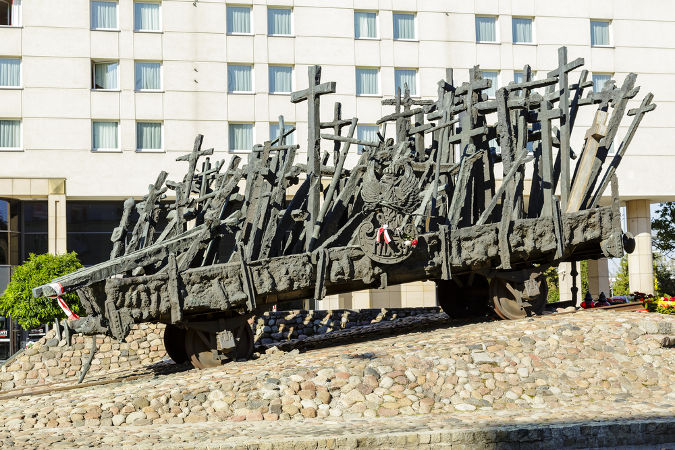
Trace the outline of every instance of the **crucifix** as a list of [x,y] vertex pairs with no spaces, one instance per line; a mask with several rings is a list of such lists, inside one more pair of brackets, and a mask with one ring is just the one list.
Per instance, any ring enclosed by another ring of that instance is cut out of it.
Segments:
[[[333,134],[337,136],[341,135],[342,128],[351,124],[352,120],[342,120],[342,105],[340,102],[336,102],[334,106],[334,117],[332,122],[323,122],[319,125],[321,129],[329,128],[333,128]],[[341,146],[339,142],[335,140],[334,145],[334,157],[333,162],[334,166],[337,165],[339,159]]]
[[[382,105],[391,105],[395,106],[395,113],[379,120],[377,124],[391,120],[396,120],[396,138],[397,142],[402,142],[406,140],[410,129],[410,122],[408,118],[423,112],[423,110],[411,110],[413,106],[429,106],[435,103],[431,100],[419,100],[413,99],[410,95],[410,90],[406,82],[403,88],[404,93],[402,97],[401,87],[397,87],[397,93],[394,99],[386,99],[382,101]],[[403,111],[400,110],[403,105]]]
[[568,81],[568,73],[584,64],[584,58],[578,58],[568,64],[567,59],[567,47],[559,47],[558,52],[559,67],[548,73],[548,77],[557,77],[559,82],[559,94],[560,98],[559,107],[562,113],[560,117],[560,148],[559,152],[561,156],[561,179],[560,183],[561,195],[561,206],[564,211],[567,207],[570,189],[570,136],[569,111],[570,105],[569,101],[570,89]]
[[[310,180],[308,203],[309,216],[305,225],[306,237],[311,237],[320,211],[321,180],[320,117],[320,96],[336,92],[336,82],[320,83],[321,75],[321,66],[315,65],[308,68],[309,85],[305,90],[293,92],[291,98],[291,103],[298,103],[307,100],[308,104],[308,136],[307,159],[307,176]],[[310,238],[305,240],[305,249],[309,248]]]

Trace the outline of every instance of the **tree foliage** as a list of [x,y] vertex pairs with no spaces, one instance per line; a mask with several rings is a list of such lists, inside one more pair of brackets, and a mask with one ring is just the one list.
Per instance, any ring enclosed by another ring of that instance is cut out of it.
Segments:
[[[655,296],[660,297],[666,295],[675,295],[675,275],[666,262],[666,258],[658,252],[654,252],[653,257],[653,268],[655,283]],[[615,281],[612,285],[612,291],[613,295],[626,295],[631,294],[629,283],[629,272],[627,256],[624,256],[621,260],[619,272],[617,274]]]
[[[31,288],[48,283],[55,278],[68,274],[82,267],[75,252],[60,255],[44,254],[40,255],[30,254],[29,259],[20,266],[16,267],[12,275],[11,280],[6,289],[0,296],[0,314],[13,318],[25,329],[34,328],[42,324],[51,322],[57,318],[64,318],[66,317],[54,298],[33,298]],[[79,314],[82,309],[77,294],[73,293],[63,294],[62,297],[74,313]]]
[[548,295],[547,302],[550,303],[560,302],[559,281],[558,269],[554,266],[547,269],[544,273],[547,285],[548,285]]
[[615,280],[611,287],[612,289],[612,295],[616,296],[619,295],[626,295],[630,294],[629,281],[629,273],[627,256],[625,255],[621,258],[619,271],[616,276]]
[[656,212],[656,217],[652,220],[653,242],[654,247],[667,256],[671,254],[675,251],[675,202],[667,202],[661,204],[659,209]]

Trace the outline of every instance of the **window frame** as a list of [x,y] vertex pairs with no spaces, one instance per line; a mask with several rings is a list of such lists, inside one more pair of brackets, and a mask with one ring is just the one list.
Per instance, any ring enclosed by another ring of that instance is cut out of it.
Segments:
[[[500,44],[499,35],[499,15],[479,14],[474,14],[474,22],[475,42],[478,44]],[[495,41],[488,41],[478,40],[478,34],[476,28],[476,18],[494,18],[495,34]]]
[[12,12],[13,12],[14,2],[15,4],[16,0],[0,0],[4,3],[8,5],[9,11],[9,24],[5,25],[0,23],[0,28],[21,28],[22,26],[21,22],[22,14],[21,15],[23,5],[21,1],[18,5],[18,17],[15,18]]
[[356,27],[354,22],[353,36],[355,40],[380,40],[379,12],[375,10],[360,10],[354,9],[354,17],[358,13],[370,13],[375,14],[375,37],[356,37]]
[[[121,124],[119,119],[91,119],[91,152],[96,153],[114,153],[121,152]],[[117,148],[94,148],[94,123],[100,123],[98,122],[111,123],[117,123]]]
[[[226,70],[227,70],[227,94],[238,94],[249,95],[255,93],[255,82],[254,63],[238,63],[228,62]],[[250,73],[251,81],[251,91],[231,91],[229,83],[229,71],[231,66],[247,66],[251,69]],[[268,75],[269,77],[269,70]]]
[[[254,35],[254,29],[253,8],[251,4],[239,4],[235,3],[231,4],[227,3],[226,6],[226,23],[225,21],[226,29],[226,35],[241,36],[250,36]],[[249,32],[232,32],[227,25],[228,19],[228,10],[233,7],[236,8],[247,8],[249,11]]]
[[[268,94],[273,95],[290,95],[294,91],[296,86],[295,81],[295,69],[294,65],[286,64],[268,64]],[[271,86],[270,67],[284,67],[289,68],[290,66],[291,72],[291,90],[287,92],[283,91],[271,91]],[[253,67],[252,69],[251,75],[253,79]],[[252,79],[252,88],[254,92],[253,82]]]
[[[291,37],[295,36],[294,15],[293,7],[277,6],[269,6],[268,4],[267,9],[268,13],[266,18],[267,22],[267,36],[272,37]],[[290,34],[270,34],[269,31],[270,30],[269,23],[269,10],[290,10]]]
[[[381,82],[381,68],[374,66],[355,66],[355,93],[356,97],[382,97]],[[362,69],[375,69],[377,72],[377,94],[358,94],[358,84],[356,83],[358,70]]]
[[[135,153],[165,153],[165,137],[164,135],[165,131],[164,122],[161,120],[134,120],[135,128]],[[160,135],[161,145],[159,149],[143,149],[139,148],[138,135],[138,123],[155,123],[160,125]]]
[[[485,70],[481,69],[481,75],[484,79],[485,77],[484,73],[494,73],[496,74],[497,86],[492,87],[489,89],[494,89],[495,95],[490,96],[488,92],[488,99],[494,99],[496,96],[496,92],[502,85],[501,74],[501,70],[496,69],[494,70]],[[482,91],[487,93],[487,89]]]
[[[289,144],[288,139],[285,145],[295,145],[295,135],[297,131],[296,123],[294,122],[285,122],[284,125],[289,128],[296,127],[296,130],[288,136],[293,136],[293,142]],[[277,130],[279,126],[279,122],[274,122],[270,121],[268,125],[269,133],[269,139],[271,142],[274,138],[272,136],[271,132],[273,128],[273,126],[277,128]],[[229,142],[228,145],[229,147]]]
[[[415,93],[411,92],[410,96],[413,98],[417,98],[421,97],[420,93],[419,68],[411,67],[394,67],[394,95],[396,95],[396,89],[397,91],[396,82],[396,72],[400,70],[415,70]],[[401,95],[404,95],[405,93],[401,85]]]
[[[163,33],[163,15],[162,0],[133,0],[133,11],[134,33]],[[136,3],[150,3],[159,5],[159,30],[145,30],[136,28]]]
[[249,154],[252,152],[252,148],[250,149],[230,149],[231,125],[251,125],[251,129],[252,141],[253,145],[255,145],[255,129],[256,127],[255,122],[239,121],[228,121],[227,147],[228,153],[235,154]]
[[[529,16],[512,16],[512,45],[536,45],[536,36],[535,17]],[[513,27],[514,25],[513,19],[529,19],[531,22],[531,42],[517,42],[513,39],[514,35],[514,31]]]
[[[373,127],[377,128],[378,133],[380,130],[380,126],[376,124],[366,123],[362,123],[364,124],[357,124],[356,133],[357,139],[361,139],[359,136],[359,129],[365,127]],[[357,145],[357,154],[360,155],[363,153],[363,148],[366,146],[361,145]]]
[[[600,48],[614,48],[613,41],[613,34],[612,19],[595,19],[591,18],[589,21],[589,30],[590,46]],[[593,39],[592,26],[593,22],[598,22],[607,23],[608,33],[608,44],[593,44]]]
[[[592,72],[591,75],[591,79],[593,83],[593,93],[598,93],[602,91],[602,87],[601,89],[596,91],[595,77],[601,75],[607,76],[609,77],[605,82],[612,80],[614,76],[614,73],[606,72]],[[604,84],[603,87],[604,89]]]
[[[120,79],[119,60],[99,60],[91,59],[91,91],[108,92],[120,92]],[[116,81],[117,87],[112,89],[102,88],[96,88],[95,75],[96,77],[95,66],[98,64],[111,64],[113,63],[117,64],[117,79]]]
[[[396,41],[411,42],[419,42],[418,31],[418,21],[416,12],[406,11],[392,11],[392,40]],[[394,35],[394,15],[413,15],[414,31],[414,38],[411,39],[407,38],[396,38]]]
[[[100,31],[117,32],[121,31],[119,14],[120,10],[119,0],[89,0],[90,12],[89,16],[90,26],[90,31]],[[116,4],[116,28],[93,28],[92,19],[92,2],[99,2],[112,3]]]
[[[134,60],[134,92],[140,92],[159,93],[164,92],[163,67],[163,62],[154,60]],[[160,89],[138,89],[136,85],[136,81],[137,65],[139,63],[150,63],[159,64],[159,73],[160,79],[159,78]]]
[[4,152],[6,151],[11,152],[22,151],[24,150],[23,131],[23,122],[21,118],[11,117],[0,117],[0,120],[5,121],[14,121],[19,123],[19,147],[0,147],[0,152]]
[[4,86],[0,85],[0,90],[19,90],[23,89],[23,64],[22,57],[18,56],[17,57],[13,56],[0,56],[0,61],[5,60],[19,60],[19,84],[15,86]]

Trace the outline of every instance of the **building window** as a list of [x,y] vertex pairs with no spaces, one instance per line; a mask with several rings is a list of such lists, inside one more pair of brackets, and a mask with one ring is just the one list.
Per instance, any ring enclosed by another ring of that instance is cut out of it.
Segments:
[[493,98],[496,96],[496,92],[498,88],[498,71],[482,71],[482,77],[491,81],[491,87],[482,91],[488,94],[488,98]]
[[251,34],[251,8],[243,6],[227,6],[226,15],[227,13],[227,30],[228,34]]
[[118,16],[117,9],[118,5],[117,1],[91,1],[91,28],[95,30],[103,30],[110,29],[114,30],[118,29]]
[[138,91],[148,90],[153,91],[158,91],[162,89],[161,80],[161,63],[157,62],[135,62],[135,89]]
[[590,24],[591,40],[591,46],[610,46],[610,21],[591,20]]
[[21,230],[22,244],[21,261],[27,260],[30,253],[41,254],[48,252],[48,205],[46,201],[21,201]]
[[405,86],[407,85],[411,95],[413,96],[417,95],[417,69],[395,69],[395,91],[396,93],[400,87],[402,93],[405,93]]
[[0,122],[0,149],[5,150],[17,150],[21,148],[21,120],[12,120],[2,119]]
[[13,200],[0,200],[0,266],[13,265],[11,266],[20,264],[20,202]]
[[228,64],[228,92],[253,92],[252,83],[252,65],[236,65]]
[[0,58],[0,87],[21,87],[21,60],[17,58]]
[[160,2],[134,2],[134,27],[135,31],[161,31],[161,17]]
[[229,124],[229,151],[234,152],[251,152],[253,145],[253,123],[236,123],[234,124]]
[[269,93],[290,93],[292,90],[292,66],[275,66],[269,65]]
[[287,36],[292,34],[291,19],[291,9],[268,8],[268,35],[274,36],[275,35]]
[[21,6],[21,0],[0,0],[0,26],[20,26]]
[[115,151],[119,150],[119,123],[112,121],[92,121],[92,151]]
[[376,68],[356,68],[356,95],[360,96],[363,95],[379,95],[379,70]]
[[522,71],[515,71],[514,74],[514,82],[517,83],[521,83],[525,82],[525,73]]
[[533,23],[532,18],[512,17],[512,33],[513,43],[533,43],[533,29],[532,25]]
[[354,14],[355,39],[360,39],[377,38],[377,14],[374,12],[368,12],[356,11]]
[[92,88],[99,90],[118,90],[118,62],[107,62],[92,62]]
[[393,36],[395,40],[416,40],[415,29],[415,15],[408,13],[393,13]]
[[602,91],[606,83],[611,80],[611,75],[609,74],[594,74],[592,75],[593,87],[593,92],[597,93]]
[[136,127],[136,145],[137,151],[162,151],[162,124],[158,122],[137,122]]
[[[273,140],[279,137],[280,131],[279,127],[279,123],[275,123],[271,122],[270,125],[270,140]],[[294,132],[287,136],[286,135],[285,144],[287,145],[291,145],[295,144],[295,132]],[[287,123],[285,125],[285,131],[287,131],[295,125]]]
[[93,265],[109,259],[113,244],[110,240],[111,233],[118,224],[123,211],[123,201],[108,202],[68,201],[66,204],[67,242],[67,250],[77,252],[79,261],[86,266]]
[[[379,140],[377,134],[380,128],[376,125],[357,125],[357,138],[363,141],[378,142]],[[362,153],[365,146],[361,145],[358,145],[358,154]]]
[[475,19],[476,37],[476,41],[479,42],[493,43],[497,42],[496,35],[497,37],[496,26],[496,16],[476,16]]

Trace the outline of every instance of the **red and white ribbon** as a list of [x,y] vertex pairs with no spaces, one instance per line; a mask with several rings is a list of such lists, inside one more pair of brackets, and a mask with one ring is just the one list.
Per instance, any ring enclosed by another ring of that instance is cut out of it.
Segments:
[[388,244],[391,242],[391,239],[388,232],[388,226],[389,225],[385,224],[379,228],[377,234],[376,241],[381,244],[381,237],[383,237],[385,243]]
[[61,284],[57,282],[58,283],[50,283],[49,286],[55,291],[56,295],[49,297],[52,298],[56,298],[58,304],[67,316],[69,320],[81,318],[74,313],[73,313],[65,302],[60,296],[64,293],[63,288]]

